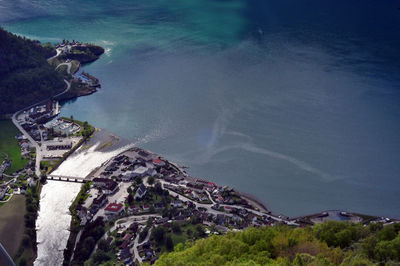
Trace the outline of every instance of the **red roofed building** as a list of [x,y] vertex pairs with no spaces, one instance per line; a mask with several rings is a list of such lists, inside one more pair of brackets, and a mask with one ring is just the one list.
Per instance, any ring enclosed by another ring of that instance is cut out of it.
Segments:
[[158,166],[164,166],[165,164],[165,162],[158,158],[154,158],[156,159],[153,159],[153,164],[157,165]]
[[110,215],[116,215],[122,213],[124,209],[122,204],[112,203],[110,203],[105,209],[105,214]]

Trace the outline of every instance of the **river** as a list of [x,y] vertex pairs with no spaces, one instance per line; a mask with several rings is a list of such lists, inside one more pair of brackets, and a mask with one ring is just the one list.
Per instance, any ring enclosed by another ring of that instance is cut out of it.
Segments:
[[47,265],[51,266],[56,265],[62,265],[63,259],[63,252],[66,247],[70,233],[69,231],[71,219],[69,208],[79,191],[82,184],[78,183],[54,181],[49,181],[43,186],[40,197],[40,208],[38,218],[36,222],[38,255],[33,265]]
[[[81,188],[81,183],[57,181],[48,180],[42,189],[40,199],[40,208],[38,218],[36,222],[38,255],[33,265],[47,266],[62,265],[63,259],[63,252],[66,247],[70,232],[69,233],[71,218],[69,208]],[[55,170],[52,174],[59,176],[71,176],[81,178],[88,176],[91,171],[102,164],[130,147],[129,142],[123,139],[117,138],[103,130],[96,132],[94,136],[87,143],[75,152]],[[107,148],[101,149],[101,146],[105,143],[112,143],[111,147],[107,144]]]

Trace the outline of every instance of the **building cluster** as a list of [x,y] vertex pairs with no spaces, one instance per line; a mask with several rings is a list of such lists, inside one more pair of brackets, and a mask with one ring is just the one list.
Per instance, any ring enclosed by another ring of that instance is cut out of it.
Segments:
[[24,117],[25,122],[29,125],[37,124],[38,123],[42,123],[43,121],[47,121],[56,116],[59,114],[59,103],[56,101],[48,100],[45,104],[41,105],[37,105],[31,108],[24,112],[25,116]]
[[65,136],[71,136],[75,134],[80,131],[81,127],[81,126],[69,120],[59,118],[48,122],[43,125],[44,127],[47,131],[51,131],[54,135],[67,137]]
[[[183,226],[189,223],[194,223],[206,228],[208,233],[220,232],[225,232],[231,229],[238,230],[252,226],[273,225],[277,222],[268,215],[260,215],[239,193],[228,187],[221,187],[212,182],[188,176],[174,164],[164,160],[157,155],[137,148],[133,148],[112,159],[94,173],[90,195],[84,204],[78,207],[77,211],[82,225],[100,216],[109,221],[113,221],[126,217],[145,217],[152,218],[150,223],[145,226],[139,222],[133,222],[123,227],[118,225],[118,234],[124,237],[109,236],[110,243],[119,243],[115,253],[121,261],[134,261],[136,256],[133,247],[138,250],[141,260],[151,262],[160,254],[159,247],[150,238],[150,232],[146,240],[136,241],[139,234],[150,228],[154,229],[161,226],[168,230],[174,222]],[[211,232],[210,227],[215,231]]]

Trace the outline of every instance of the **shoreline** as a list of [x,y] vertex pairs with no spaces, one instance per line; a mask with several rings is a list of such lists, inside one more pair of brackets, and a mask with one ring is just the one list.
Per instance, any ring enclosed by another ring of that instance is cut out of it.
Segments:
[[[253,210],[258,210],[266,215],[281,219],[291,223],[296,223],[296,222],[308,219],[311,217],[315,217],[323,215],[328,212],[334,211],[336,212],[345,213],[352,217],[363,217],[360,222],[373,219],[375,220],[380,218],[385,219],[389,219],[392,221],[400,222],[400,218],[391,217],[385,216],[366,214],[362,213],[344,210],[339,210],[327,209],[320,211],[315,212],[292,217],[286,216],[288,215],[282,213],[278,214],[272,211],[268,208],[263,200],[259,199],[255,196],[248,193],[243,192],[233,187],[231,187],[234,191],[240,195],[240,197],[246,199],[249,203]],[[183,175],[184,179],[192,182],[202,178],[192,176],[190,175],[176,163],[170,161],[163,156],[159,154],[149,150],[135,146],[133,148],[147,152],[152,155],[157,156],[172,166]],[[101,165],[106,165],[110,161],[128,151],[133,147],[131,147],[122,151],[117,155],[111,158],[106,162]],[[236,204],[221,204],[224,205],[229,205],[234,207],[241,206]],[[222,187],[227,185],[216,184],[217,187]],[[102,166],[100,166],[95,169],[97,169]]]

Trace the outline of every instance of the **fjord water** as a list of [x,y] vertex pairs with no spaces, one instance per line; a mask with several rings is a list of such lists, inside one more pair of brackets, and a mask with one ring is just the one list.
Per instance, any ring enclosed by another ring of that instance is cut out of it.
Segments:
[[0,23],[6,30],[43,41],[58,42],[65,38],[95,43],[106,47],[106,55],[84,69],[100,78],[103,88],[96,94],[65,103],[62,112],[111,131],[180,164],[189,166],[189,174],[232,186],[261,198],[273,211],[293,216],[329,209],[337,209],[400,217],[398,189],[400,185],[400,14],[398,1],[316,0],[200,0],[145,1],[111,0],[64,1],[60,0],[0,0]]

